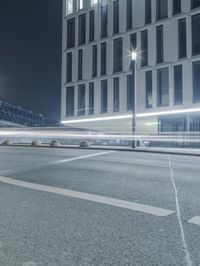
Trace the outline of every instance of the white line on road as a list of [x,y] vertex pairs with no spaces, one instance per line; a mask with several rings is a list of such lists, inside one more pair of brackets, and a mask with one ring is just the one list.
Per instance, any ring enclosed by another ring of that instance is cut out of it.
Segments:
[[69,197],[85,200],[92,202],[108,205],[112,206],[131,210],[140,212],[157,216],[162,217],[164,217],[174,213],[174,211],[160,208],[142,204],[117,199],[99,195],[86,193],[55,187],[44,185],[27,182],[22,181],[5,177],[0,177],[0,182],[15,186],[21,187],[34,190],[40,191],[57,194]]
[[191,224],[199,225],[200,227],[200,216],[195,216],[197,217],[194,217],[189,220],[188,219],[188,223],[193,223]]
[[57,164],[69,162],[82,159],[85,159],[98,156],[107,154],[112,153],[114,152],[112,151],[109,151],[105,152],[97,153],[86,155],[84,155],[72,158],[59,160],[57,161],[52,162],[52,164]]
[[175,200],[176,204],[177,216],[179,224],[181,235],[183,246],[187,263],[188,266],[192,266],[192,262],[190,258],[190,256],[187,245],[184,231],[181,218],[181,214],[179,205],[178,196],[178,190],[177,190],[174,178],[174,173],[172,168],[171,159],[170,161],[170,156],[168,156],[168,160],[171,176],[171,178],[173,186],[175,193]]

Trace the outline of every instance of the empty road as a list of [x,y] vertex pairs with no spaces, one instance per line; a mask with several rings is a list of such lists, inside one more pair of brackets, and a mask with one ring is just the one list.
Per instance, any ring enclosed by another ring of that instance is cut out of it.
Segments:
[[200,157],[136,152],[50,148],[6,147],[0,146],[0,266],[7,266],[92,266],[106,265],[104,266],[139,265],[143,266],[150,265],[173,265],[200,266]]

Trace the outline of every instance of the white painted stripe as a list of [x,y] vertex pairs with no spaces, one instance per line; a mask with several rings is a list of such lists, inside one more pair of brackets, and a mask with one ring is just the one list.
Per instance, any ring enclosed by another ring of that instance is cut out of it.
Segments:
[[174,177],[174,173],[172,168],[171,159],[170,161],[170,156],[168,156],[168,161],[170,170],[171,178],[171,179],[173,186],[175,194],[175,198],[177,214],[178,221],[180,229],[182,241],[183,246],[187,263],[188,266],[192,266],[192,261],[191,261],[189,252],[186,241],[185,235],[181,218],[181,214],[180,209],[178,198],[178,191],[175,182]]
[[108,151],[106,152],[97,153],[86,155],[84,155],[72,158],[60,160],[52,162],[52,164],[57,164],[69,162],[82,159],[86,159],[94,157],[103,155],[115,152],[113,151]]
[[197,217],[194,217],[189,220],[188,219],[188,223],[193,223],[191,224],[199,225],[200,227],[200,216],[195,216]]
[[0,177],[0,182],[11,185],[25,188],[40,191],[57,194],[69,197],[85,200],[92,202],[103,204],[116,207],[127,209],[140,212],[157,216],[164,217],[174,213],[174,211],[160,208],[142,204],[112,198],[99,195],[92,194],[81,192],[71,190],[55,187],[38,184],[27,182],[22,181],[5,177]]

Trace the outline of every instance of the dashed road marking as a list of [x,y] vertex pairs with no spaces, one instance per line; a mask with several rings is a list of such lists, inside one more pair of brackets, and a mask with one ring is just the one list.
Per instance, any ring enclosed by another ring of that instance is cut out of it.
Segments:
[[189,220],[188,219],[188,223],[193,223],[191,224],[199,225],[200,227],[200,216],[196,216],[194,217]]
[[0,182],[11,185],[25,188],[34,190],[39,191],[57,194],[69,197],[75,198],[92,202],[122,208],[140,212],[144,213],[161,217],[164,217],[172,214],[176,211],[164,209],[148,205],[141,204],[133,202],[118,199],[104,196],[93,194],[76,191],[61,188],[44,185],[27,182],[23,181],[0,176]]

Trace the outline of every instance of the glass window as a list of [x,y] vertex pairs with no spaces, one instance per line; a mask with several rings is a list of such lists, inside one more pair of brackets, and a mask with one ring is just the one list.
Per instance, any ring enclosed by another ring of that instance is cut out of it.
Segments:
[[79,16],[79,45],[84,44],[86,40],[85,35],[86,37],[86,14],[83,14]]
[[67,48],[71,48],[75,46],[75,18],[71,18],[73,19],[69,19],[67,22]]
[[147,71],[146,74],[146,108],[152,108],[152,71]]
[[107,113],[108,109],[108,99],[107,84],[107,80],[102,80],[101,83],[101,113]]
[[157,3],[156,11],[157,15],[155,16],[157,16],[157,20],[162,19],[168,17],[168,0],[157,0],[156,4]]
[[147,24],[151,23],[152,18],[151,11],[152,13],[151,1],[152,0],[145,0],[145,24]]
[[200,33],[199,35],[200,31],[200,14],[199,14],[192,16],[192,51],[193,55],[199,55],[200,53]]
[[91,0],[91,6],[93,6],[97,4],[98,4],[98,0]]
[[101,6],[101,36],[102,38],[107,37],[107,33],[108,19],[108,5],[105,5]]
[[183,58],[187,56],[187,48],[186,31],[186,19],[184,18],[185,19],[180,19],[178,22],[179,39],[179,58]]
[[164,54],[163,47],[163,26],[161,26],[163,25],[159,26],[156,28],[157,38],[157,63],[162,63],[163,61]]
[[141,34],[141,66],[147,66],[148,64],[148,30],[144,30],[146,31],[142,31]]
[[127,19],[127,30],[132,29],[132,0],[127,0],[127,17],[126,15]]
[[93,115],[94,113],[94,83],[92,82],[90,83],[89,84],[89,115]]
[[182,65],[178,65],[174,67],[174,103],[175,105],[179,105],[183,103],[183,98],[182,87],[183,83],[182,78]]
[[106,41],[105,43],[101,43],[101,75],[106,75],[107,69],[107,52]]
[[181,0],[173,0],[173,15],[175,15],[181,13]]
[[81,115],[85,115],[85,85],[83,84],[81,85],[79,85],[78,88],[78,115],[81,116]]
[[165,68],[157,70],[157,105],[160,106],[168,106],[169,104],[169,72],[168,68]]
[[135,51],[137,48],[137,35],[138,34],[134,33],[130,35],[130,49],[131,51]]
[[113,2],[113,34],[115,34],[119,33],[119,0],[117,0]]
[[82,80],[82,73],[83,59],[83,53],[81,48],[79,51],[78,49],[78,80]]
[[97,52],[97,45],[94,45],[92,48],[93,57],[92,61],[93,59],[92,68],[92,75],[93,77],[97,77],[97,55],[98,57]]
[[134,94],[133,92],[134,88],[134,84],[133,80],[132,75],[128,75],[127,78],[127,111],[132,111],[134,104],[134,97],[133,99]]
[[95,31],[94,26],[94,18],[95,14],[93,9],[91,12],[90,10],[89,17],[89,26],[90,24],[89,31],[89,40],[90,42],[94,41],[94,29]]
[[119,112],[120,107],[119,104],[120,99],[119,92],[119,78],[114,78],[113,83],[113,112]]
[[74,116],[74,86],[70,86],[72,87],[68,87],[66,93],[66,116]]
[[200,0],[192,0],[192,8],[195,8],[200,7]]
[[193,102],[195,103],[199,103],[200,101],[200,61],[196,62],[194,62],[193,65]]
[[117,72],[122,71],[123,60],[122,56],[123,50],[123,42],[122,38],[117,38],[119,39],[114,40],[114,44],[113,57],[113,68],[114,72]]
[[74,0],[66,0],[66,15],[68,15],[72,13],[73,13],[73,6],[74,2],[73,4]]
[[72,82],[72,52],[68,53],[67,54],[67,74],[66,81],[68,82]]

